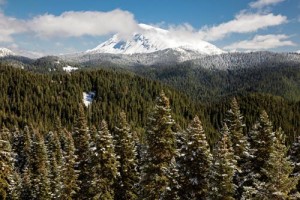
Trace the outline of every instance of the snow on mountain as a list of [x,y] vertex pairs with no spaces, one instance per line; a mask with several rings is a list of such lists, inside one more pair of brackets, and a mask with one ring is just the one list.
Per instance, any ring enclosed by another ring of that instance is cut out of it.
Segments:
[[155,27],[144,24],[140,24],[140,31],[138,33],[134,33],[132,37],[128,39],[123,39],[117,34],[108,40],[93,49],[86,51],[87,54],[97,54],[101,53],[118,54],[138,54],[151,53],[168,49],[172,49],[182,53],[183,55],[187,55],[191,52],[199,54],[210,55],[221,54],[225,52],[209,43],[198,39],[196,43],[195,40],[186,39],[184,40],[175,36],[170,31]]
[[[77,70],[78,68],[77,67],[73,67],[68,65],[69,66],[63,67],[63,70],[67,72],[71,72]],[[58,63],[59,65],[59,61],[57,61]]]
[[12,51],[6,48],[0,48],[0,57],[12,56],[16,54]]

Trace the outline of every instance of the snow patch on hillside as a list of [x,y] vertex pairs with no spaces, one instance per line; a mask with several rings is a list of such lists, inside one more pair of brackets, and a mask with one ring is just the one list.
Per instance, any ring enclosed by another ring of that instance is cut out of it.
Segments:
[[88,107],[93,101],[95,96],[95,92],[83,92],[83,102],[86,107]]
[[67,66],[68,67],[63,67],[63,70],[67,72],[69,72],[74,71],[78,69],[77,67]]

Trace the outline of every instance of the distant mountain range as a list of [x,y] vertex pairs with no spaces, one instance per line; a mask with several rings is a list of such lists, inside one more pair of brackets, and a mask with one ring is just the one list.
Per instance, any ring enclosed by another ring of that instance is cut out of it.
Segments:
[[28,52],[22,51],[14,52],[6,48],[0,48],[0,60],[11,63],[15,66],[27,69],[33,69],[39,71],[54,71],[66,69],[65,71],[75,70],[84,67],[119,67],[131,70],[143,66],[150,66],[155,67],[175,65],[180,63],[191,66],[195,68],[216,69],[224,70],[229,69],[280,65],[281,63],[294,65],[300,63],[300,52],[288,53],[257,52],[247,53],[228,53],[209,43],[201,40],[179,39],[180,37],[169,31],[144,24],[140,24],[140,30],[130,36],[113,35],[111,38],[92,49],[82,52],[57,56],[49,56],[37,58],[39,53]]

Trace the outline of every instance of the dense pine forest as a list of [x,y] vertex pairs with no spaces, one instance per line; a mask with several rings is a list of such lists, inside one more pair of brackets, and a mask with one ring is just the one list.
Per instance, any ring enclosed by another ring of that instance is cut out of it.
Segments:
[[99,121],[98,126],[88,126],[87,117],[81,103],[72,132],[62,127],[58,119],[55,123],[55,127],[50,131],[42,131],[32,126],[26,126],[21,129],[15,127],[10,130],[3,125],[1,129],[0,148],[1,168],[0,181],[1,187],[0,194],[2,199],[295,199],[299,198],[299,179],[300,137],[295,141],[290,149],[286,146],[285,137],[281,128],[274,129],[266,111],[262,110],[255,124],[247,131],[237,100],[234,97],[219,132],[220,138],[213,147],[207,141],[206,133],[198,116],[191,120],[186,129],[178,129],[175,121],[172,116],[170,102],[164,92],[160,92],[149,116],[145,129],[146,133],[142,135],[132,129],[124,112],[118,114],[115,127],[109,130],[106,120]]
[[[74,72],[37,73],[11,67],[6,64],[0,64],[0,122],[1,126],[0,139],[0,199],[224,199],[300,199],[299,169],[300,161],[300,104],[297,92],[285,98],[284,93],[278,94],[283,88],[275,86],[268,94],[260,83],[255,91],[237,92],[216,97],[212,94],[209,99],[203,92],[204,99],[198,97],[203,93],[197,93],[192,97],[191,90],[180,88],[174,89],[159,82],[147,79],[152,75],[141,77],[133,73],[120,70],[97,69],[81,70]],[[83,105],[83,92],[91,92],[95,94],[93,101],[89,106]],[[292,78],[299,75],[291,73]]]

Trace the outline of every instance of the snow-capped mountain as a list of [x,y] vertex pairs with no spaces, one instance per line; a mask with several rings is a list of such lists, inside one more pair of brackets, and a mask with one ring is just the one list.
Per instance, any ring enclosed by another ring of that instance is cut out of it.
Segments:
[[195,42],[195,40],[184,39],[177,37],[169,31],[144,24],[140,24],[140,31],[133,34],[131,38],[125,39],[121,38],[118,34],[115,35],[111,38],[93,49],[86,51],[87,54],[96,54],[100,53],[117,54],[140,54],[151,53],[168,49],[171,49],[180,52],[187,58],[182,60],[190,59],[188,55],[192,52],[194,54],[210,55],[221,54],[225,52],[210,43],[200,40],[200,39]]
[[14,52],[6,48],[0,48],[0,57],[3,57],[16,55]]

